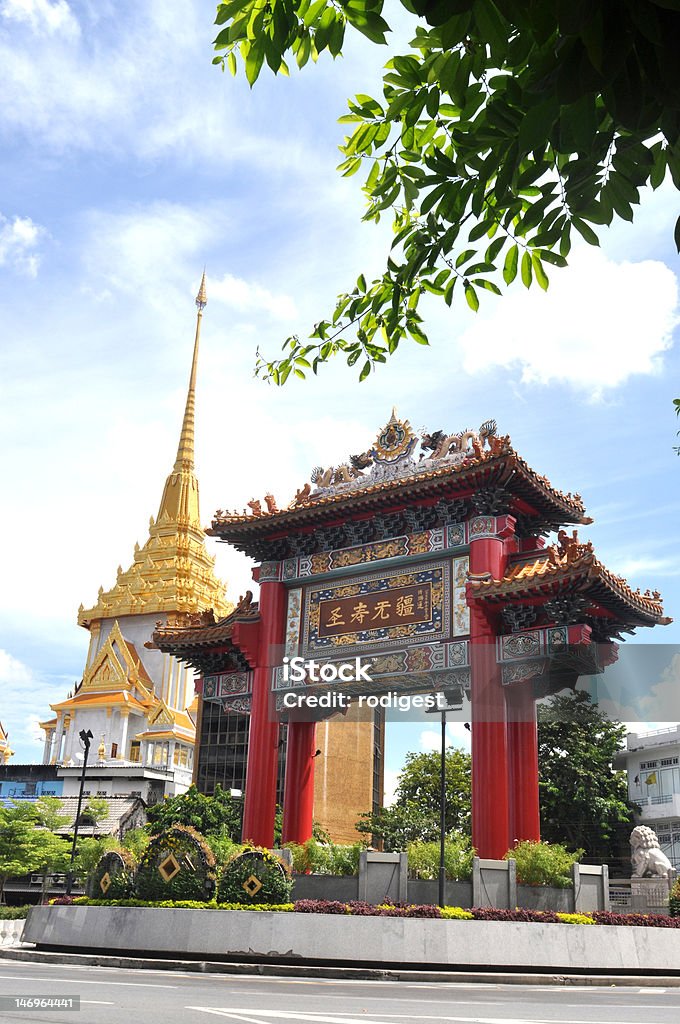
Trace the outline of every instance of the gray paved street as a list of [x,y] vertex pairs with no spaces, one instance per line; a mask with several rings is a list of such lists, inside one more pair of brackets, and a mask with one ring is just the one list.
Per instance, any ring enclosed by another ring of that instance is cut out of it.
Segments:
[[33,995],[80,996],[81,1011],[0,1010],[0,1020],[10,1022],[35,1021],[59,1024],[130,1024],[134,1022],[208,1024],[216,1018],[248,1024],[306,1024],[433,1024],[436,1020],[453,1024],[662,1024],[677,1024],[680,1019],[680,989],[569,987],[322,980],[215,975],[26,963],[0,959],[0,996]]

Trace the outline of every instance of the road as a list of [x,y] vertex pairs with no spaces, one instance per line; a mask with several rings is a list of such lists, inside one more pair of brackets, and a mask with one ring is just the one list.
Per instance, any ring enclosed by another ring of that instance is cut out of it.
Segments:
[[449,1024],[676,1024],[680,1019],[680,989],[623,987],[619,988],[498,985],[484,984],[270,978],[40,964],[0,959],[0,996],[80,996],[81,1011],[29,1010],[0,1009],[1,1022],[40,1022],[44,1024],[138,1024],[216,1024],[216,1019],[253,1024],[434,1024],[439,1021]]

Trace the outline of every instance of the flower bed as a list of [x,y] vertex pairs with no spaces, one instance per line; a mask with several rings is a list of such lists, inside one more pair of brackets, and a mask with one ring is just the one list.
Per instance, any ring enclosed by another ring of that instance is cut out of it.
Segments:
[[178,959],[227,960],[243,963],[333,964],[337,966],[402,967],[406,964],[420,967],[526,969],[563,973],[575,970],[632,972],[664,971],[680,975],[680,931],[658,917],[626,920],[626,928],[615,914],[598,917],[530,912],[408,906],[314,902],[273,908],[260,905],[230,909],[211,903],[184,901],[159,906],[89,905],[84,901],[74,905],[32,907],[23,934],[23,941],[37,944],[37,949],[77,951]]
[[565,913],[550,911],[540,911],[518,908],[514,910],[483,908],[438,907],[434,905],[392,904],[373,905],[362,901],[300,900],[293,903],[269,904],[254,904],[209,902],[189,900],[144,901],[137,899],[111,900],[82,897],[60,897],[51,901],[51,905],[155,908],[168,909],[244,911],[266,911],[284,913],[339,915],[359,917],[382,917],[534,923],[539,924],[568,924],[662,928],[680,928],[680,919],[663,915],[623,914],[601,911],[589,913]]

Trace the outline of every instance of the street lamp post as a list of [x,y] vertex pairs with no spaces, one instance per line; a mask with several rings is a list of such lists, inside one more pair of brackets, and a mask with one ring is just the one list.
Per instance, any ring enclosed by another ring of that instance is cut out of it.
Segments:
[[440,780],[440,793],[439,802],[440,818],[439,822],[440,832],[440,842],[438,880],[438,905],[443,908],[446,904],[445,899],[446,869],[445,864],[446,820],[446,718],[447,712],[461,710],[463,697],[462,692],[454,688],[448,688],[437,693],[437,701],[434,707],[427,710],[431,712],[440,712],[441,716]]
[[441,711],[441,745],[440,768],[440,849],[438,879],[438,904],[442,909],[445,905],[445,886],[446,878],[445,855],[446,819],[446,710]]
[[90,730],[81,730],[79,736],[82,742],[84,750],[83,764],[80,778],[78,799],[70,857],[69,868],[66,878],[66,895],[70,895],[73,883],[73,866],[76,853],[77,842],[83,795],[86,771],[90,746],[93,735]]

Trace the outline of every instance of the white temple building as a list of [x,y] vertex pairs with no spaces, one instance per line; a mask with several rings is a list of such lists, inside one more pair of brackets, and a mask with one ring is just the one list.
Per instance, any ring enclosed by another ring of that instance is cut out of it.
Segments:
[[196,733],[193,673],[172,656],[155,649],[150,640],[157,625],[179,625],[200,622],[204,613],[212,611],[218,619],[230,611],[222,583],[214,574],[214,559],[208,554],[200,521],[198,481],[194,472],[194,430],[196,373],[202,315],[206,304],[205,274],[196,301],[198,312],[189,386],[176,460],[164,488],[157,517],[150,520],[149,535],[143,546],[135,545],[133,564],[125,571],[119,567],[115,584],[108,592],[100,588],[95,606],[78,610],[78,623],[90,631],[90,644],[82,679],[67,698],[50,706],[56,716],[40,724],[45,733],[43,763],[57,765],[57,774],[64,779],[63,796],[76,794],[83,760],[82,732],[92,732],[86,784],[93,796],[139,796],[148,803],[185,791],[192,781]]

